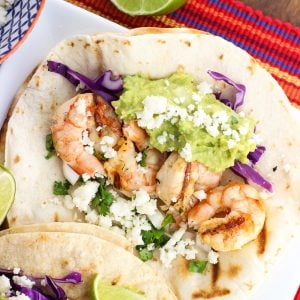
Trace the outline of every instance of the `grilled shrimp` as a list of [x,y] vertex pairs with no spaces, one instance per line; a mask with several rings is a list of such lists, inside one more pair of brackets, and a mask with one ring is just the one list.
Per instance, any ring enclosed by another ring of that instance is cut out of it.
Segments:
[[139,151],[141,151],[145,149],[149,146],[149,137],[145,130],[139,127],[136,121],[130,121],[128,122],[123,124],[123,133],[125,137],[133,142],[136,146]]
[[217,251],[230,251],[242,248],[242,246],[256,238],[262,229],[264,224],[266,213],[260,196],[256,189],[247,184],[234,182],[226,185],[215,188],[208,193],[207,199],[196,204],[188,213],[188,223],[190,227],[198,228],[198,233],[203,241]]
[[156,185],[156,175],[163,162],[164,155],[157,150],[152,148],[145,150],[146,156],[145,163],[145,167],[140,166],[137,161],[137,153],[134,145],[132,141],[123,139],[120,143],[121,144],[116,157],[110,159],[103,165],[106,171],[110,182],[124,194],[131,197],[133,191],[136,191],[140,189],[146,190],[149,194],[153,195],[155,193]]
[[198,162],[187,162],[175,152],[172,152],[157,174],[157,195],[163,202],[169,206],[173,203],[176,209],[182,211],[186,211],[190,206],[190,202],[198,201],[193,195],[194,192],[200,190],[208,190],[218,185],[222,174],[220,173],[213,173],[206,169],[203,165]]
[[116,116],[112,108],[99,96],[89,93],[88,94],[78,95],[61,105],[58,109],[54,117],[54,123],[51,127],[53,142],[58,156],[75,170],[80,175],[85,173],[93,177],[97,174],[104,175],[105,173],[102,163],[94,155],[92,146],[92,151],[85,146],[84,139],[90,139],[92,144],[96,150],[98,145],[105,136],[109,136],[112,142],[111,146],[115,145],[122,134],[121,129],[121,125]]

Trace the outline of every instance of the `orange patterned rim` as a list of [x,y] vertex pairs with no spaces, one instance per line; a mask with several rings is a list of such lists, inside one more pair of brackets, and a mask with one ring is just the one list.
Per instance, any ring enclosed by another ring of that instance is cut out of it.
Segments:
[[40,5],[40,6],[37,13],[28,30],[27,31],[19,41],[15,44],[11,50],[2,57],[0,59],[0,64],[4,62],[8,57],[14,53],[25,40],[31,32],[33,29],[38,20],[43,9],[45,4],[46,0],[41,0]]

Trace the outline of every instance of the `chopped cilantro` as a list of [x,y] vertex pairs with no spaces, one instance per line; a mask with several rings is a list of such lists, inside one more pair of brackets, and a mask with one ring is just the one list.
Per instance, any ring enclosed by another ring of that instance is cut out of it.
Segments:
[[53,141],[52,134],[48,134],[46,137],[45,141],[45,145],[46,149],[48,152],[46,156],[45,157],[46,159],[50,159],[51,157],[55,155],[55,150]]
[[188,269],[190,272],[203,273],[205,271],[208,261],[194,260],[192,261],[190,261],[188,265]]
[[53,194],[56,195],[68,195],[68,191],[71,185],[67,180],[64,182],[55,181],[53,185]]
[[239,122],[237,118],[233,116],[230,118],[231,125],[234,125],[238,123]]
[[107,190],[104,182],[99,182],[100,184],[97,192],[91,203],[92,208],[96,209],[99,213],[101,215],[105,216],[109,213],[110,207],[112,204],[114,199],[112,193]]
[[162,222],[162,228],[165,228],[166,226],[175,222],[174,218],[172,214],[167,214],[164,218]]
[[147,154],[144,149],[142,152],[142,157],[140,163],[139,161],[140,166],[145,167],[146,167],[146,162]]
[[169,237],[165,234],[164,229],[156,229],[154,228],[148,231],[142,230],[142,238],[146,246],[150,244],[154,243],[155,247],[161,247],[165,245],[168,241],[169,239]]
[[151,260],[153,257],[153,252],[148,250],[145,248],[139,251],[139,256],[141,260],[145,262],[146,261]]

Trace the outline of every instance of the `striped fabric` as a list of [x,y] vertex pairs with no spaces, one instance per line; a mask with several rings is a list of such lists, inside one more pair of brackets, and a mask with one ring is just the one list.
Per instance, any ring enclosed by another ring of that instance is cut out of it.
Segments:
[[68,1],[98,14],[129,28],[146,26],[167,27],[188,27],[203,30],[222,37],[247,51],[264,67],[270,72],[282,87],[292,103],[296,105],[300,106],[300,28],[294,27],[290,24],[279,21],[263,15],[261,11],[256,11],[240,2],[232,0],[189,0],[186,5],[170,15],[155,17],[131,17],[119,11],[107,0],[68,0]]

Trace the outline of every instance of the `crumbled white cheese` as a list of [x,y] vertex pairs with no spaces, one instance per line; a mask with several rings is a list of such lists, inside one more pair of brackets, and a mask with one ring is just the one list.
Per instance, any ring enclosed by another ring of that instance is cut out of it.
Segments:
[[204,95],[207,94],[213,93],[212,86],[210,83],[203,81],[201,83],[197,85],[197,88],[200,93]]
[[17,267],[13,268],[13,274],[14,274],[16,275],[20,273],[21,269]]
[[192,101],[193,99],[196,103],[197,102],[201,101],[202,97],[197,93],[193,93],[192,96]]
[[235,147],[236,143],[234,140],[230,139],[227,141],[228,150],[229,149],[231,149]]
[[163,122],[165,117],[163,113],[167,112],[166,111],[167,105],[167,100],[165,97],[161,96],[148,96],[143,100],[144,108],[142,112],[140,112],[136,113],[136,114],[138,121],[138,125],[143,128],[151,129],[158,128],[162,125]]
[[169,138],[173,141],[175,141],[175,135],[173,134],[169,134]]
[[152,223],[155,228],[160,229],[164,218],[164,215],[157,209],[153,215],[148,215],[148,217],[151,223]]
[[7,299],[12,300],[30,300],[30,298],[26,295],[18,291],[16,292],[16,296],[11,296]]
[[207,195],[205,191],[203,190],[197,190],[199,191],[195,191],[193,195],[200,201],[204,200],[205,198],[206,200]]
[[83,115],[87,114],[86,113],[86,103],[84,99],[80,98],[75,104],[75,108],[77,113]]
[[214,124],[212,125],[210,125],[206,126],[206,129],[209,134],[213,137],[215,137],[219,135],[218,125]]
[[91,179],[91,176],[89,174],[85,173],[84,172],[81,176],[83,181],[86,182],[90,179]]
[[71,196],[69,195],[68,195],[64,196],[64,198],[63,203],[66,208],[72,210],[75,206],[73,202],[73,200]]
[[93,154],[94,152],[94,142],[90,140],[88,131],[86,130],[85,129],[82,133],[82,142],[84,146],[85,151],[89,153],[89,154]]
[[188,143],[186,143],[184,147],[180,150],[179,155],[184,159],[187,161],[191,161],[192,157],[192,149],[190,144]]
[[149,251],[153,251],[155,248],[155,244],[153,243],[147,245],[147,250]]
[[63,161],[63,174],[66,179],[73,185],[77,182],[80,176],[80,175],[73,170],[67,163]]
[[112,145],[114,145],[115,141],[116,140],[112,137],[108,136],[103,136],[100,142],[100,150],[103,154],[105,158],[112,158],[116,157],[117,153],[117,151],[113,149]]
[[170,85],[170,84],[169,80],[166,80],[164,81],[166,86],[169,87]]
[[111,217],[107,215],[108,216],[104,216],[100,215],[99,218],[99,225],[105,227],[105,228],[109,228],[112,227],[112,219]]
[[85,216],[86,223],[87,222],[93,224],[99,224],[99,214],[96,210],[92,210],[88,212]]
[[187,259],[188,260],[195,259],[197,252],[194,241],[190,239],[182,239],[185,233],[186,229],[182,227],[174,233],[168,242],[160,249],[159,248],[160,258],[161,262],[163,263],[165,267],[170,267],[171,263],[175,259],[177,255],[181,255]]
[[101,131],[103,127],[101,126],[97,126],[96,129],[97,132],[100,132]]
[[228,113],[227,115],[226,111],[219,111],[215,112],[212,116],[212,119],[218,123],[219,124],[223,124],[227,123],[227,122],[229,118]]
[[1,275],[0,278],[0,296],[3,295],[3,296],[8,293],[11,287],[9,278],[4,275]]
[[137,152],[136,159],[136,160],[138,163],[142,161],[143,154],[141,153],[143,152],[139,152],[138,154]]
[[171,202],[176,203],[177,202],[177,198],[178,197],[174,196],[172,197],[171,198]]
[[91,201],[95,196],[97,192],[99,187],[99,183],[95,181],[89,181],[85,183],[87,184],[81,186],[74,190],[71,196],[73,197],[73,202],[78,209],[83,212],[88,212],[89,210],[89,204]]
[[249,129],[249,125],[247,124],[243,126],[239,126],[238,130],[241,135],[246,135],[248,133]]
[[208,254],[208,259],[209,263],[213,264],[217,264],[218,262],[219,254],[216,252],[212,250],[210,250]]
[[32,281],[27,277],[25,276],[13,276],[12,278],[14,283],[18,285],[23,287],[32,288],[35,283],[36,282]]
[[245,117],[245,112],[241,111],[238,113],[240,115],[238,116]]
[[157,210],[157,200],[155,199],[151,199],[149,195],[146,191],[142,190],[135,192],[135,198],[133,201],[134,204],[138,213],[141,214],[149,215],[150,216],[155,214]]
[[166,131],[165,131],[161,134],[163,135],[158,136],[157,139],[158,143],[162,145],[166,143],[167,139],[167,135],[168,136]]
[[187,107],[189,112],[191,112],[195,109],[195,105],[193,104],[189,104],[188,107]]

